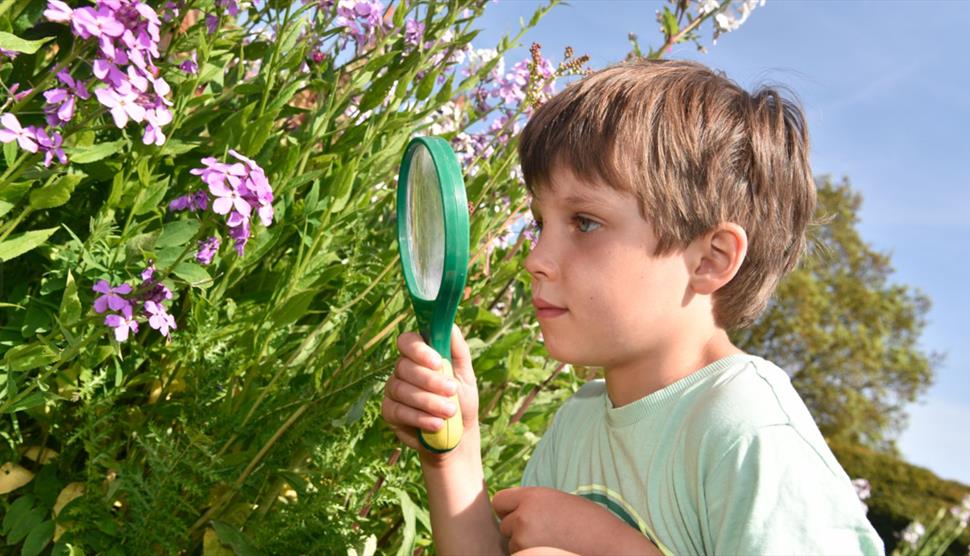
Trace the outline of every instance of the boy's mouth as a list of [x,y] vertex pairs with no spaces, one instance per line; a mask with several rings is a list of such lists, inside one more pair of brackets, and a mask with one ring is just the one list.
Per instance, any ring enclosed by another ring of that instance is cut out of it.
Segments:
[[569,311],[566,308],[555,305],[544,300],[538,297],[534,297],[532,301],[538,318],[552,318],[564,314]]

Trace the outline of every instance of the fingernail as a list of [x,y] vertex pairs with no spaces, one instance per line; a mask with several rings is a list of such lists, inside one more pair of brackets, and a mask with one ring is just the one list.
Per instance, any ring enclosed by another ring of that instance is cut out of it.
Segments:
[[432,368],[433,370],[437,370],[441,366],[442,360],[441,356],[437,353],[433,353],[431,360]]
[[452,379],[446,380],[446,390],[448,394],[455,394],[458,389],[458,385],[456,381]]
[[454,414],[457,410],[456,406],[453,402],[447,401],[443,404],[445,411],[449,416]]

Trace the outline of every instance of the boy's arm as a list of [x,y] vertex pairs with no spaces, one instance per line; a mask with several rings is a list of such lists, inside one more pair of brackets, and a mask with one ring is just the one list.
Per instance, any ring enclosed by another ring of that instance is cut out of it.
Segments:
[[436,552],[444,556],[468,554],[485,555],[503,555],[508,553],[506,539],[502,536],[488,495],[481,458],[480,445],[480,434],[476,431],[467,431],[459,445],[444,458],[421,452],[422,470],[428,494],[432,529]]

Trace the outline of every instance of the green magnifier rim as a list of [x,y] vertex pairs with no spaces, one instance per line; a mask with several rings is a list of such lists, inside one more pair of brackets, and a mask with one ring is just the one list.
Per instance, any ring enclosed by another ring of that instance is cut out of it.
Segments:
[[[400,169],[397,193],[397,222],[398,244],[405,281],[416,315],[419,328],[427,343],[451,363],[450,339],[451,332],[458,306],[464,292],[469,255],[469,218],[466,194],[460,166],[457,158],[447,141],[439,137],[423,136],[413,138],[405,150]],[[409,250],[407,222],[408,214],[408,186],[412,157],[421,145],[426,148],[434,164],[436,178],[439,186],[444,230],[444,260],[440,285],[435,299],[426,299],[421,297],[417,279],[412,269],[412,256]]]

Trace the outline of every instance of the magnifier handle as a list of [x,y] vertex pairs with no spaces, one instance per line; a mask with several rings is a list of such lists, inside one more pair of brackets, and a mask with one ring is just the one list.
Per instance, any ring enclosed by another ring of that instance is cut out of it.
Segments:
[[[423,446],[430,451],[437,453],[441,453],[449,451],[457,446],[461,439],[463,428],[463,424],[458,397],[456,393],[450,398],[458,409],[454,415],[446,419],[442,428],[434,432],[419,431],[419,439]],[[454,378],[454,372],[450,361],[443,358],[441,372],[450,378]]]

